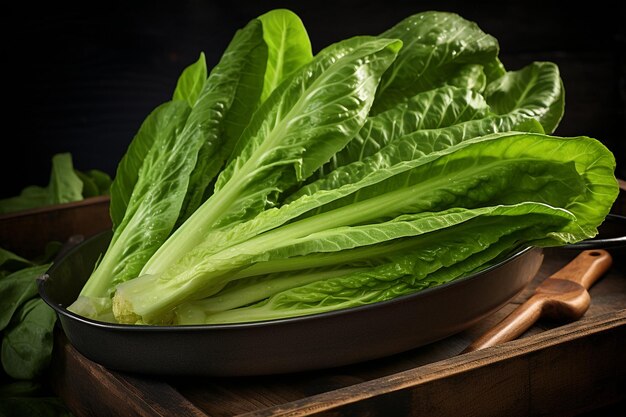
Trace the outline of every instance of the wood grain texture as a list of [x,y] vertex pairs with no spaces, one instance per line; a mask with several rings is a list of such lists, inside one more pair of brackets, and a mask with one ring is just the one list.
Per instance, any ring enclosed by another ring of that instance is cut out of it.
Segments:
[[[626,310],[615,313],[567,325],[554,331],[426,365],[390,376],[247,414],[253,416],[361,415],[378,416],[398,415],[409,416],[432,415],[451,416],[520,416],[580,411],[591,404],[604,404],[618,401],[625,398],[621,388],[626,381],[626,358],[620,353],[626,340]],[[572,366],[582,361],[583,366]],[[568,349],[561,349],[564,344],[568,345]],[[600,391],[598,384],[604,386]]]
[[106,196],[100,196],[69,203],[49,206],[0,215],[0,246],[27,258],[39,256],[43,253],[47,243],[51,241],[66,242],[71,236],[79,234],[86,238],[107,230],[111,230],[112,225],[109,213],[109,204],[110,198]]
[[56,393],[63,398],[70,410],[77,416],[99,415],[104,416],[170,416],[174,409],[177,416],[192,417],[202,417],[207,416],[165,382],[146,378],[139,378],[110,371],[84,357],[72,347],[61,332],[57,332],[51,368],[49,372],[52,386]]

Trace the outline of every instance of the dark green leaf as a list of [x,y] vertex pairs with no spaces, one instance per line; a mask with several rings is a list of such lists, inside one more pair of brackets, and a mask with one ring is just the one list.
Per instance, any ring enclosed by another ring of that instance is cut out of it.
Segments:
[[14,272],[22,268],[28,267],[33,265],[32,262],[17,255],[7,250],[0,248],[0,270],[8,272]]
[[5,384],[0,384],[0,399],[3,399],[13,397],[32,397],[39,394],[41,391],[41,384],[38,382],[30,380],[23,380],[21,381],[17,381]]
[[83,184],[83,188],[82,193],[83,198],[88,198],[98,196],[99,192],[98,187],[92,178],[78,170],[75,170],[75,174],[76,174]]
[[32,379],[40,375],[49,363],[53,345],[52,335],[57,314],[40,298],[36,298],[29,301],[21,307],[5,332],[2,344],[1,358],[4,369],[8,375],[16,379]]
[[0,279],[0,294],[3,294],[0,298],[0,330],[4,329],[9,323],[15,312],[22,304],[36,295],[37,291],[36,279],[46,272],[51,264],[35,266],[22,269]]

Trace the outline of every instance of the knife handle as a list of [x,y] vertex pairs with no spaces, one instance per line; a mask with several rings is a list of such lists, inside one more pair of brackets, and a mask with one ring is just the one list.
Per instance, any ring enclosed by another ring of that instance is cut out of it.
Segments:
[[586,250],[582,252],[574,259],[561,269],[553,274],[549,278],[561,279],[571,281],[576,283],[588,290],[610,267],[612,263],[612,256],[605,250],[598,249],[596,250]]
[[588,250],[580,253],[577,257],[538,286],[534,294],[501,322],[481,336],[466,348],[462,353],[465,353],[485,348],[517,338],[527,330],[542,316],[572,320],[579,318],[586,312],[590,303],[590,298],[587,289],[609,269],[612,263],[611,255],[607,251],[601,250]]

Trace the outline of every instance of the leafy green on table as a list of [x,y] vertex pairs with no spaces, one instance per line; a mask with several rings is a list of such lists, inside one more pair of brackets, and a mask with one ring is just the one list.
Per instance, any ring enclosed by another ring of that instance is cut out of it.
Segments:
[[11,324],[4,334],[2,342],[1,357],[5,372],[12,377],[18,379],[31,379],[37,377],[48,365],[52,351],[53,341],[52,335],[57,314],[40,298],[33,298],[22,305],[20,309],[16,312]]
[[31,262],[9,251],[0,248],[0,294],[0,329],[2,337],[2,343],[0,357],[4,371],[12,378],[25,380],[37,377],[46,367],[51,353],[52,345],[52,333],[56,319],[54,311],[50,308],[38,297],[37,284],[36,280],[46,272],[51,265],[51,259],[55,256],[61,246],[53,244],[48,246],[47,254],[42,254],[42,258]]
[[20,195],[0,200],[0,214],[13,212],[77,201],[90,197],[107,194],[111,181],[109,175],[101,171],[93,170],[82,172],[74,169],[71,155],[67,153],[62,153],[52,156],[52,167],[49,184],[45,187],[35,186],[29,186],[23,189]]
[[0,248],[0,324],[0,361],[2,365],[0,392],[0,415],[65,416],[71,415],[60,400],[52,396],[41,382],[41,377],[50,362],[53,344],[53,332],[56,320],[56,314],[37,294],[36,279],[46,272],[61,246],[58,242],[48,242],[45,253],[37,260],[27,260],[14,253]]

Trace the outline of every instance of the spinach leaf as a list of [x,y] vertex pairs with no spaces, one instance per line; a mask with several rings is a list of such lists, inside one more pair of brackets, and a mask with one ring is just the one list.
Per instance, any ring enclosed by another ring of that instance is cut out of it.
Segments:
[[3,399],[15,397],[27,397],[34,396],[39,394],[42,388],[41,384],[32,380],[21,380],[1,385],[0,386],[0,399]]
[[14,272],[20,269],[33,265],[32,262],[7,250],[0,248],[0,271],[5,272]]
[[27,267],[12,273],[7,276],[0,278],[0,293],[3,295],[0,298],[0,330],[4,330],[11,320],[16,310],[21,307],[23,303],[37,295],[37,290],[36,279],[44,273],[50,267],[50,263],[45,265],[40,265]]
[[94,197],[104,195],[108,195],[111,187],[111,179],[108,174],[102,171],[93,169],[85,172],[75,170],[76,175],[79,177],[83,184],[83,190],[82,194],[84,198]]
[[[50,359],[52,350],[52,335],[56,318],[55,314],[37,295],[36,279],[50,267],[50,261],[58,252],[61,245],[57,242],[48,242],[44,253],[32,262],[0,248],[0,338],[2,345],[0,349],[0,360],[4,376],[0,385],[0,415],[43,415],[70,415],[59,398],[46,397],[50,393],[39,379]],[[48,264],[41,265],[42,261]]]
[[11,325],[5,332],[2,343],[1,358],[4,369],[9,376],[18,379],[32,379],[39,375],[48,364],[52,350],[53,342],[52,334],[56,320],[56,314],[41,298],[34,298],[23,305],[17,313]]

